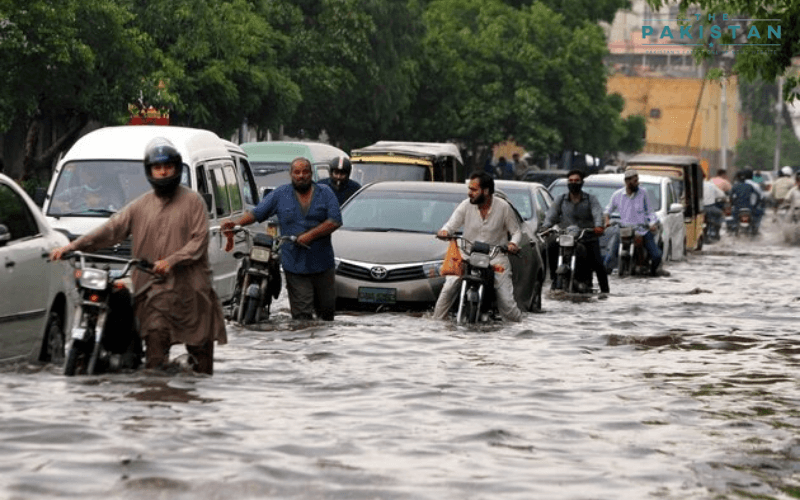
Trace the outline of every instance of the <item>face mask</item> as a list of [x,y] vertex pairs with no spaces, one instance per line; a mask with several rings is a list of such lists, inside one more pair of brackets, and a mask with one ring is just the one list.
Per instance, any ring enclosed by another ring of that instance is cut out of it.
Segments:
[[573,194],[577,194],[581,192],[582,188],[582,183],[568,183],[568,188],[569,192]]

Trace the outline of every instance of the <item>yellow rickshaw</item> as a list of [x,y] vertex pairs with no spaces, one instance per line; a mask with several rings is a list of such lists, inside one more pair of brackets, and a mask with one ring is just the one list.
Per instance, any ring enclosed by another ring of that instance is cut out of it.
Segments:
[[693,156],[650,154],[639,154],[627,161],[626,169],[634,169],[642,173],[667,176],[673,179],[679,190],[678,194],[684,207],[684,220],[686,228],[686,248],[692,250],[700,250],[703,245],[703,225],[704,221],[703,188],[703,171],[700,159]]

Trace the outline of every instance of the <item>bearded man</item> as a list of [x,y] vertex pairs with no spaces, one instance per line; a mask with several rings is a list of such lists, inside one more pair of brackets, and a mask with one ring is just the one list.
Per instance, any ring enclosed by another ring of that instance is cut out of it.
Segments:
[[144,161],[145,175],[153,189],[131,202],[100,227],[65,246],[51,251],[51,260],[59,260],[64,253],[77,250],[89,252],[112,246],[131,236],[133,257],[154,263],[153,272],[164,279],[154,282],[151,276],[135,268],[132,275],[136,314],[145,343],[146,368],[164,368],[169,361],[170,345],[184,343],[189,354],[189,365],[197,372],[212,375],[214,341],[224,345],[227,340],[220,301],[213,289],[208,255],[209,233],[206,205],[199,194],[180,184],[183,164],[181,155],[170,141],[156,137],[146,147]]
[[286,280],[286,286],[293,319],[304,320],[313,319],[314,312],[319,320],[333,321],[335,311],[335,270],[334,253],[330,235],[342,224],[339,203],[334,193],[329,187],[312,182],[312,165],[307,158],[300,157],[293,160],[290,167],[291,183],[277,188],[268,194],[254,210],[246,212],[239,220],[225,220],[220,227],[224,231],[229,231],[237,225],[241,226],[264,221],[277,213],[281,236],[297,236],[296,242],[281,244],[281,262]]
[[[436,235],[440,238],[445,239],[453,235],[456,230],[463,227],[463,238],[473,242],[478,241],[497,246],[508,244],[508,253],[518,253],[522,235],[521,229],[510,205],[503,199],[494,197],[494,179],[485,172],[472,173],[468,187],[468,198],[458,205],[448,221]],[[517,322],[521,320],[522,314],[516,303],[514,296],[510,262],[506,254],[500,253],[490,261],[495,271],[494,283],[498,308],[502,318],[507,321]],[[461,276],[448,276],[437,300],[433,316],[437,319],[445,319],[457,298],[462,280]]]

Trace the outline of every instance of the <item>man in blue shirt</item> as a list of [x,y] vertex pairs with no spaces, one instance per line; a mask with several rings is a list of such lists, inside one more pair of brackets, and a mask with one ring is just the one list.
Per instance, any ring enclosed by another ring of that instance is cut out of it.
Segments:
[[277,213],[281,234],[297,236],[296,243],[281,245],[281,261],[286,279],[286,286],[293,319],[312,319],[315,311],[319,319],[333,321],[335,309],[335,273],[334,254],[330,234],[343,224],[338,201],[332,189],[312,182],[312,167],[309,160],[301,157],[293,160],[290,167],[291,183],[279,187],[271,192],[251,211],[246,212],[238,221],[229,220],[222,222],[221,229],[227,231],[238,225],[242,226],[263,221]]
[[330,177],[320,180],[318,184],[327,186],[331,188],[336,196],[340,206],[362,186],[359,183],[350,179],[352,168],[351,162],[349,158],[343,156],[333,158],[329,163],[329,169]]
[[[624,179],[625,187],[615,192],[605,210],[605,225],[609,225],[610,214],[617,211],[620,215],[620,224],[625,225],[636,225],[649,226],[649,230],[645,229],[637,229],[637,233],[644,237],[644,245],[651,257],[651,267],[650,271],[653,276],[657,275],[658,269],[662,258],[662,254],[655,240],[655,234],[658,229],[658,219],[653,210],[652,205],[645,190],[639,188],[639,180],[637,171],[630,169],[625,172]],[[615,233],[609,243],[609,250],[605,260],[605,265],[607,269],[613,268],[613,263],[617,262],[619,247],[619,233]]]

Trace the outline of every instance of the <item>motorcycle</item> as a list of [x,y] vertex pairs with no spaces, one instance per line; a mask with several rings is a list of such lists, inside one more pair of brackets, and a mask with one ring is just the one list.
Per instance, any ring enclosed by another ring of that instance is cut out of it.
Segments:
[[752,213],[749,208],[739,208],[737,215],[733,220],[733,224],[732,231],[735,236],[746,235],[752,237],[756,237],[756,228],[753,222]]
[[717,198],[715,201],[715,205],[721,212],[721,217],[719,221],[711,221],[707,213],[703,223],[703,241],[709,243],[721,240],[721,235],[722,221],[725,217],[726,212],[725,208],[726,204],[726,198]]
[[464,271],[459,295],[456,319],[457,325],[474,324],[480,321],[487,321],[494,310],[495,297],[494,282],[494,269],[490,262],[501,252],[508,252],[507,245],[497,246],[482,242],[472,242],[460,236],[450,237],[461,241],[461,248],[467,257],[464,261]]
[[558,231],[559,252],[553,289],[573,293],[592,293],[592,272],[586,272],[587,249],[583,243],[588,235],[593,235],[593,229],[581,229],[576,226],[571,226],[560,230],[552,228],[540,233],[542,237],[551,232]]
[[[80,300],[76,310],[70,336],[71,340],[63,372],[67,376],[73,376],[79,373],[90,375],[106,371],[114,371],[124,368],[136,369],[141,363],[143,353],[141,340],[136,327],[133,309],[133,297],[123,281],[133,267],[154,275],[151,264],[145,261],[75,251],[64,254],[62,258],[73,262],[75,280]],[[111,270],[110,263],[123,263],[122,270]],[[96,266],[99,262],[107,263],[101,268]]]
[[644,229],[649,230],[648,226],[644,224],[630,225],[620,225],[619,230],[620,238],[618,258],[618,274],[621,278],[626,275],[650,275],[651,260],[648,252],[644,245],[644,235],[637,233],[637,229]]
[[233,320],[243,325],[256,324],[269,318],[272,301],[278,298],[282,285],[280,270],[280,256],[279,249],[281,245],[287,242],[298,245],[296,236],[283,236],[279,237],[254,231],[238,226],[232,229],[232,233],[245,232],[250,242],[250,251],[246,253],[237,251],[233,254],[235,258],[241,260],[237,274],[233,297],[228,309],[228,319]]

